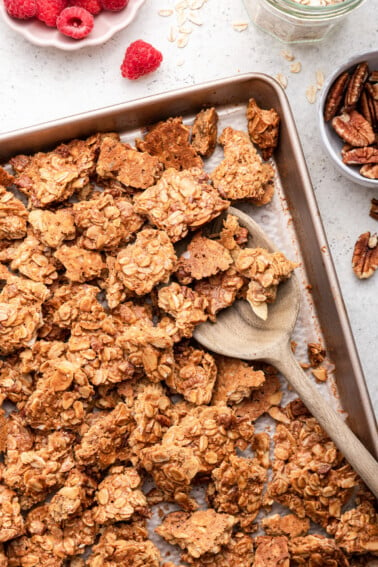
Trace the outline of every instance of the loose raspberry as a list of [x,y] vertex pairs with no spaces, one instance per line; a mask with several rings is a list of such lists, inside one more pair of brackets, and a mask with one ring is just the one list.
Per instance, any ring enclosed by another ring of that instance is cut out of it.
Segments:
[[9,15],[15,18],[22,19],[27,19],[31,18],[35,16],[37,11],[37,5],[36,0],[4,0],[4,5],[6,10]]
[[36,15],[39,20],[43,22],[50,27],[56,27],[56,21],[58,16],[63,9],[67,7],[68,3],[68,0],[37,0],[37,11]]
[[129,1],[130,0],[100,0],[102,5],[103,10],[114,11],[120,11],[124,9],[127,5]]
[[85,9],[93,15],[95,15],[99,14],[102,10],[102,8],[100,0],[71,0],[70,3],[71,6],[75,6],[80,7]]
[[126,51],[121,67],[122,76],[133,80],[138,78],[157,69],[161,64],[163,57],[161,52],[156,49],[150,44],[142,40],[137,40],[129,45]]
[[92,14],[85,9],[77,6],[72,6],[64,9],[57,18],[57,27],[60,32],[75,39],[81,39],[88,35],[92,30],[94,26],[94,18]]

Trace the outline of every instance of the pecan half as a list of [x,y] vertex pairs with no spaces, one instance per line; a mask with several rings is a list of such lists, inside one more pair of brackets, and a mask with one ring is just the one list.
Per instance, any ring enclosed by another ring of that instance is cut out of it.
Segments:
[[361,95],[360,100],[360,108],[362,114],[365,118],[371,125],[374,130],[376,130],[378,121],[378,106],[377,102],[373,100],[369,94],[368,90],[365,88]]
[[375,135],[371,125],[362,114],[354,110],[353,109],[350,113],[344,112],[340,115],[333,118],[332,121],[332,125],[337,134],[346,142],[355,147],[367,146],[374,143],[375,139]]
[[372,235],[369,231],[360,235],[355,245],[353,254],[352,263],[353,270],[357,277],[361,279],[365,279],[371,277],[376,269],[378,268],[378,237],[376,233]]
[[378,164],[364,164],[360,169],[360,174],[367,178],[372,179],[378,179]]
[[371,201],[370,216],[376,220],[378,220],[378,199],[372,198]]
[[378,164],[378,146],[369,146],[353,148],[348,145],[343,147],[341,154],[343,163],[352,165],[355,164]]
[[344,101],[345,110],[348,111],[353,110],[356,106],[360,97],[365,84],[367,80],[369,74],[369,70],[367,62],[362,62],[358,64],[350,80],[345,94]]
[[332,85],[327,96],[324,109],[324,117],[325,121],[329,121],[336,115],[340,108],[343,100],[343,96],[347,85],[349,81],[350,77],[347,71],[339,76]]
[[369,75],[368,80],[368,81],[373,83],[378,82],[378,70],[372,70]]

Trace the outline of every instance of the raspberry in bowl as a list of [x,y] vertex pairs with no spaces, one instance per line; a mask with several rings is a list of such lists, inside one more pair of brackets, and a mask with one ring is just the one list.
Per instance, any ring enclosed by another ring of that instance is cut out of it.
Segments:
[[[0,0],[0,15],[8,26],[20,34],[33,44],[44,47],[52,47],[69,51],[102,44],[109,40],[114,34],[128,26],[135,18],[145,0]],[[57,22],[58,18],[63,11],[71,8],[78,8],[81,12],[74,14],[67,13]]]

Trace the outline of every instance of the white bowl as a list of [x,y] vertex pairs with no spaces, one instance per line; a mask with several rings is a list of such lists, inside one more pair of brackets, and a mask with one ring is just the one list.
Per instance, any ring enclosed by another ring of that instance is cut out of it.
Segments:
[[331,126],[330,122],[325,122],[323,114],[325,102],[330,88],[337,77],[346,70],[352,70],[359,63],[365,61],[368,63],[371,70],[378,69],[378,51],[360,53],[352,57],[344,64],[334,71],[334,72],[328,79],[322,91],[318,107],[318,118],[321,137],[325,147],[332,160],[336,166],[348,179],[365,187],[378,187],[378,180],[366,178],[359,173],[360,166],[343,164],[341,156],[341,150],[345,142],[338,136]]
[[55,28],[49,27],[35,18],[28,20],[21,20],[10,17],[6,11],[2,0],[0,0],[0,13],[3,19],[8,26],[20,34],[31,43],[43,47],[53,47],[64,50],[70,51],[102,44],[109,40],[114,34],[123,29],[133,21],[139,9],[146,0],[130,0],[126,8],[118,12],[104,11],[95,16],[95,24],[93,29],[88,36],[80,40],[76,40],[62,34]]

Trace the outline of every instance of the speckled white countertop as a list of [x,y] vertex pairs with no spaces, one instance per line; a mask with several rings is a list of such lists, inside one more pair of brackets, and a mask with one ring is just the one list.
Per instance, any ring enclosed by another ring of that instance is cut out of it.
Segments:
[[[373,405],[378,411],[378,273],[366,281],[358,281],[351,269],[351,254],[358,235],[368,230],[378,231],[378,223],[369,216],[371,197],[378,197],[377,191],[356,186],[340,176],[322,149],[316,121],[316,105],[309,104],[305,95],[306,88],[315,81],[315,71],[320,68],[326,77],[339,65],[352,55],[378,48],[378,11],[377,0],[369,0],[335,30],[327,40],[315,45],[290,47],[291,51],[302,64],[302,71],[296,75],[289,72],[289,63],[280,55],[284,46],[250,24],[246,30],[239,32],[233,29],[233,22],[249,21],[242,0],[209,0],[200,12],[205,24],[195,28],[186,47],[181,49],[167,40],[171,20],[158,16],[158,9],[173,7],[178,0],[146,0],[135,21],[104,45],[68,53],[52,48],[39,48],[30,44],[0,21],[0,131],[4,132],[77,113],[126,101],[167,90],[246,72],[257,71],[273,75],[282,72],[288,77],[287,94],[293,110],[339,280]],[[119,69],[126,48],[130,42],[140,38],[149,41],[163,52],[164,61],[158,71],[132,83],[122,78]]]

